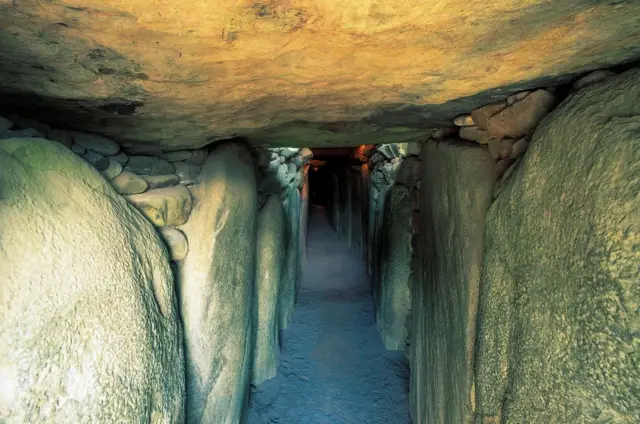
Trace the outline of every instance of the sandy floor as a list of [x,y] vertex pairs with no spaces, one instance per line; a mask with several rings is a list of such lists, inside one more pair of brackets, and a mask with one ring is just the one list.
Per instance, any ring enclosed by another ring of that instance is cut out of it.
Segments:
[[248,422],[252,424],[274,423],[297,424],[403,424],[410,423],[408,408],[408,373],[407,362],[401,352],[386,351],[375,328],[375,316],[363,260],[346,246],[329,225],[322,209],[312,209],[309,226],[308,258],[296,309],[292,323],[281,335],[282,357],[277,376],[255,388],[252,394]]

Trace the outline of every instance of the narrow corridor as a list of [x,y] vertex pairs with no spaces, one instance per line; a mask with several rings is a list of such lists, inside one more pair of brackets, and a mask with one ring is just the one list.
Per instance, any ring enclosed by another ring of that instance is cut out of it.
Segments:
[[408,366],[403,353],[385,349],[376,330],[374,310],[363,260],[342,241],[328,223],[324,209],[315,207],[310,212],[308,243],[308,258],[301,281],[301,288],[292,322],[281,334],[281,360],[277,376],[255,388],[252,394],[248,422],[252,424],[280,423],[293,424],[383,424],[387,423],[402,424],[410,422],[408,403]]

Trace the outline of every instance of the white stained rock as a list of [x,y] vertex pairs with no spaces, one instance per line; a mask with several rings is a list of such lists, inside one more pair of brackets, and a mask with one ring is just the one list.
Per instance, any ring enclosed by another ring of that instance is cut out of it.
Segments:
[[179,230],[170,226],[166,226],[158,229],[158,231],[168,250],[173,261],[179,261],[185,258],[188,252],[188,243],[184,234]]
[[126,196],[127,200],[156,226],[159,227],[171,225],[176,226],[183,225],[189,217],[192,206],[192,199],[189,190],[183,186],[175,186],[173,187],[152,189],[143,193]]
[[136,194],[144,192],[148,187],[148,183],[141,177],[129,171],[122,171],[119,175],[113,178],[110,182],[113,187],[118,194],[125,195]]
[[41,139],[11,139],[0,141],[0,359],[0,423],[97,423],[136,422],[175,423],[183,420],[185,391],[183,345],[169,262],[161,242],[151,225],[128,205],[94,169],[59,143]]

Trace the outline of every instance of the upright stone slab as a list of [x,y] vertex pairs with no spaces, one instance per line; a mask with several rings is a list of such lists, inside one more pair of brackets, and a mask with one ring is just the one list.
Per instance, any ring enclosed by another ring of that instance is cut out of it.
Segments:
[[349,176],[351,189],[351,221],[350,226],[351,230],[350,239],[352,249],[360,255],[362,254],[362,242],[363,238],[362,231],[362,222],[363,218],[362,213],[362,196],[361,177],[360,173],[350,172]]
[[341,222],[340,201],[342,197],[339,179],[337,175],[333,175],[332,180],[332,191],[331,216],[333,224],[335,230],[339,235],[341,232]]
[[166,250],[151,224],[116,193],[95,169],[57,142],[33,138],[0,140],[0,423],[50,423],[181,422],[184,417],[184,364],[181,332],[173,289],[173,279]]
[[472,406],[474,402],[472,384],[474,341],[478,293],[482,262],[484,219],[490,203],[494,182],[493,171],[494,163],[484,146],[460,140],[424,143],[421,155],[423,165],[420,212],[422,221],[419,230],[417,272],[413,281],[410,362],[411,374],[410,403],[413,422],[457,424],[473,422]]
[[308,225],[310,196],[309,187],[309,178],[308,171],[309,165],[304,165],[303,176],[303,185],[300,191],[301,199],[300,232],[299,230],[300,237],[300,241],[299,239],[301,255],[298,273],[300,277],[303,271],[307,256],[307,241]]
[[270,196],[259,214],[256,247],[257,254],[256,261],[255,293],[254,300],[256,304],[255,323],[255,347],[252,382],[255,386],[275,376],[277,371],[280,356],[278,303],[280,291],[280,284],[284,262],[286,239],[284,209],[278,195]]
[[200,184],[192,186],[193,207],[188,222],[181,227],[189,242],[189,252],[178,266],[178,289],[185,335],[187,398],[186,419],[188,423],[241,423],[248,400],[251,366],[253,355],[253,336],[251,328],[252,297],[255,268],[255,246],[257,199],[255,172],[250,153],[241,145],[226,143],[212,150],[203,165]]
[[382,224],[381,263],[381,274],[379,291],[376,306],[377,327],[386,348],[392,350],[404,350],[408,334],[407,321],[410,312],[411,304],[410,290],[411,286],[411,264],[412,260],[411,243],[412,232],[411,225],[412,214],[410,192],[405,186],[393,185],[388,191],[384,212],[385,220]]
[[279,316],[280,328],[283,329],[287,327],[295,308],[295,304],[298,287],[298,269],[300,261],[299,236],[300,226],[300,194],[297,188],[288,188],[287,197],[285,201],[287,240],[287,245],[285,263],[282,278],[279,311]]
[[352,190],[349,170],[343,170],[338,174],[339,194],[339,209],[340,215],[339,236],[351,247],[351,215],[352,209],[351,204]]
[[492,206],[487,219],[484,267],[479,315],[476,385],[478,415],[486,422],[523,423],[640,422],[640,369],[638,365],[640,342],[640,273],[640,204],[637,199],[640,179],[640,73],[637,69],[601,82],[576,93],[555,110],[537,128],[528,151]]

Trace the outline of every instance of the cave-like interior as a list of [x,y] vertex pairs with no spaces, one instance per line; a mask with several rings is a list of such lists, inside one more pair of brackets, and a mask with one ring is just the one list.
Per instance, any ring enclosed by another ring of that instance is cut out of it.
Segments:
[[640,2],[619,0],[422,1],[207,1],[2,0],[0,10],[0,423],[379,424],[496,424],[640,423]]

